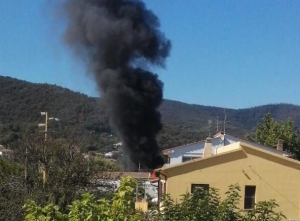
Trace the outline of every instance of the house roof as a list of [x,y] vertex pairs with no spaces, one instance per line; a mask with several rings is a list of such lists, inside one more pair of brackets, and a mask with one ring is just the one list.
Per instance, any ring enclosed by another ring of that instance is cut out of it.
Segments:
[[[260,148],[271,151],[272,152],[277,153],[284,156],[291,157],[293,156],[293,154],[283,151],[279,151],[273,148],[264,146],[253,142],[248,141],[238,138],[237,138],[238,140],[251,145],[254,145]],[[171,151],[177,149],[184,148],[191,145],[203,143],[206,141],[204,140],[200,140],[202,141],[196,141],[198,142],[191,143],[184,145],[172,148],[166,149],[161,152],[165,155],[171,154],[170,153]],[[215,137],[210,139],[213,140],[211,141],[218,139],[222,136],[225,136],[234,137],[234,136],[227,134],[222,133],[224,132],[220,132],[213,136]]]
[[263,150],[275,153],[281,155],[285,157],[291,157],[294,155],[292,154],[291,154],[285,151],[280,151],[274,148],[269,147],[261,145],[260,144],[249,141],[248,141],[241,139],[240,140],[242,143],[254,146],[258,148],[261,148]]
[[[207,140],[204,139],[204,140],[199,141],[183,145],[171,148],[166,149],[161,152],[165,155],[167,155],[171,152],[170,151],[177,149],[184,148],[191,145],[203,143]],[[218,139],[223,135],[228,136],[232,136],[227,134],[226,135],[220,132],[216,134],[216,136],[215,134],[213,138],[210,139],[212,140],[214,140]]]
[[192,145],[200,143],[205,142],[205,140],[200,140],[202,141],[199,141],[183,145],[171,148],[166,149],[161,152],[165,155],[168,155],[172,150],[186,147]]
[[270,155],[299,165],[299,170],[300,168],[300,161],[292,159],[283,154],[283,152],[275,150],[275,149],[267,147],[254,143],[242,140],[242,141],[225,146],[228,147],[232,146],[231,147],[238,144],[239,145],[235,148],[231,150],[221,153],[202,158],[194,159],[183,163],[170,166],[164,166],[161,168],[154,170],[157,171],[164,171],[183,166],[196,163],[201,162],[208,160],[212,158],[222,157],[224,155],[232,154],[232,153],[240,151],[244,151],[243,146],[265,153]]

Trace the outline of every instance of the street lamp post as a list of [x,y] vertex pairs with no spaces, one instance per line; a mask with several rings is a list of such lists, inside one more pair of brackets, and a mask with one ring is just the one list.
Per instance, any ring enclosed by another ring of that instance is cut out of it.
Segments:
[[[59,119],[54,117],[50,117],[48,116],[48,112],[40,112],[41,116],[45,116],[45,123],[40,123],[39,122],[38,127],[44,127],[44,131],[45,141],[46,142],[47,141],[48,125],[48,121],[51,120],[59,121]],[[41,171],[42,170],[43,187],[44,188],[45,188],[46,180],[46,170],[45,165],[42,165]],[[44,150],[44,154],[47,152],[45,152],[46,150],[46,143],[45,143]]]
[[59,119],[54,117],[48,117],[48,112],[41,112],[41,116],[45,116],[45,123],[41,123],[37,125],[40,127],[44,127],[45,128],[44,131],[45,137],[45,141],[47,140],[48,126],[48,121],[55,120],[55,121],[59,121]]

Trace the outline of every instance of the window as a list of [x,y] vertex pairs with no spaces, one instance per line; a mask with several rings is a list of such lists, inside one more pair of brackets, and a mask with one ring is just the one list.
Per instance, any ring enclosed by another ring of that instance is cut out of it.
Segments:
[[191,157],[183,156],[182,158],[182,162],[186,162],[192,160],[200,158],[198,157]]
[[195,190],[196,189],[201,188],[206,191],[209,191],[209,184],[191,184],[191,192],[192,194]]
[[244,209],[253,209],[255,206],[255,200],[256,186],[245,186],[245,194],[244,205]]

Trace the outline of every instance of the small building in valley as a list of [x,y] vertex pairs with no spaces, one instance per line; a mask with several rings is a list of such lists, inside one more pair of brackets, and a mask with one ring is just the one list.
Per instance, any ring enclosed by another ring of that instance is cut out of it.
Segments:
[[282,151],[282,143],[279,143],[277,150],[259,145],[254,143],[241,140],[219,148],[213,148],[214,139],[209,138],[205,141],[202,157],[178,164],[166,165],[156,171],[159,176],[159,187],[160,196],[165,193],[169,194],[174,201],[180,202],[181,196],[187,192],[192,192],[196,187],[208,188],[212,187],[218,189],[221,197],[225,198],[225,193],[230,185],[237,184],[242,188],[240,194],[242,197],[240,203],[240,209],[250,210],[254,208],[256,202],[266,200],[275,199],[279,206],[278,210],[282,212],[290,220],[300,220],[300,162],[294,159],[290,159],[291,155]]
[[13,158],[13,154],[14,154],[13,150],[7,149],[3,147],[5,146],[0,145],[0,157],[8,158],[9,159]]

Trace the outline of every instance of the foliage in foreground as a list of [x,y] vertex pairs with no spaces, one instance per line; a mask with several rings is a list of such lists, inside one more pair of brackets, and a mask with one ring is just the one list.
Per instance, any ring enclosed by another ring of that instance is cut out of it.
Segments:
[[275,201],[276,200],[262,201],[257,203],[254,209],[247,212],[239,208],[240,198],[241,198],[239,194],[240,188],[238,185],[231,185],[226,193],[226,199],[221,200],[217,189],[212,188],[208,191],[206,191],[199,189],[192,194],[188,193],[183,196],[182,204],[177,204],[167,195],[164,200],[164,212],[158,216],[156,220],[163,221],[180,221],[184,220],[195,221],[268,221],[279,221],[286,217],[281,213],[275,211],[278,206]]
[[127,178],[123,178],[119,188],[115,194],[112,200],[102,199],[96,200],[94,196],[88,193],[82,195],[82,198],[79,200],[75,200],[69,207],[69,212],[66,214],[61,213],[56,205],[50,204],[44,207],[40,207],[33,201],[29,200],[24,207],[26,214],[25,220],[30,221],[44,221],[48,220],[67,221],[134,221],[143,220],[143,214],[135,211],[134,206],[134,193],[136,182],[137,181],[133,179],[128,177]]
[[279,221],[285,218],[282,213],[275,212],[278,206],[274,200],[258,202],[254,210],[247,212],[242,211],[238,206],[241,198],[239,194],[240,189],[238,185],[234,185],[230,186],[225,199],[221,201],[218,191],[212,188],[208,191],[200,190],[196,190],[193,194],[187,193],[183,196],[181,204],[176,204],[167,194],[164,198],[163,203],[163,212],[157,210],[144,214],[139,211],[135,211],[134,206],[134,191],[136,183],[134,179],[128,177],[122,179],[120,187],[114,196],[112,200],[108,200],[104,199],[96,200],[94,196],[88,193],[84,194],[81,199],[73,202],[69,207],[69,212],[64,214],[60,212],[59,207],[52,204],[42,207],[38,206],[34,201],[28,201],[24,207],[26,214],[25,221],[46,221],[50,220],[63,221],[184,221],[182,220],[194,221]]

